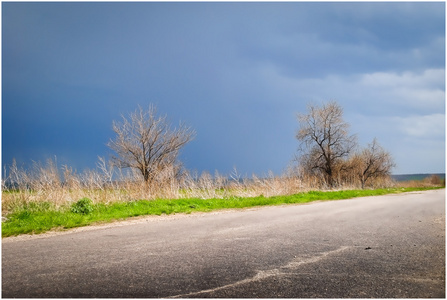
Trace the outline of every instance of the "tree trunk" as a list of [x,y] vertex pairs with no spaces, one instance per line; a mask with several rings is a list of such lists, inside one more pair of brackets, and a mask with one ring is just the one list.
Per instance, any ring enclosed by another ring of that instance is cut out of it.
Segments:
[[146,170],[142,169],[140,170],[143,176],[144,180],[145,183],[149,183],[149,172]]
[[330,189],[332,189],[334,184],[333,180],[333,176],[332,171],[330,168],[326,173],[327,173],[327,183]]

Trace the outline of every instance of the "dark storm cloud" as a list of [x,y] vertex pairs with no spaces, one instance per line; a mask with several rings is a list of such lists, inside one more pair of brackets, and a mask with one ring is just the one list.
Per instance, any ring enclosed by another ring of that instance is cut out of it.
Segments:
[[[141,105],[155,103],[162,114],[166,113],[172,122],[185,121],[197,130],[197,138],[185,148],[182,157],[188,168],[229,173],[234,165],[244,173],[280,172],[294,155],[297,143],[294,137],[296,126],[295,113],[304,110],[308,101],[340,100],[353,129],[367,142],[375,136],[398,157],[399,172],[436,172],[444,170],[444,130],[429,137],[436,150],[415,168],[413,162],[424,150],[426,143],[418,140],[445,119],[445,26],[444,3],[143,3],[82,3],[23,3],[3,2],[2,9],[2,163],[7,164],[15,157],[26,163],[55,155],[78,168],[94,167],[97,155],[106,156],[109,151],[105,145],[112,136],[111,122]],[[411,144],[413,150],[402,156],[400,151]],[[370,125],[378,120],[392,128]],[[416,129],[411,129],[408,124],[418,124]]]

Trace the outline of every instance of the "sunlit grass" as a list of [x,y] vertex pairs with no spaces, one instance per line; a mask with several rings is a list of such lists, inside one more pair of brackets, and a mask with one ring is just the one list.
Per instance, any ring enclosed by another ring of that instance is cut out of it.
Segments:
[[[82,214],[82,210],[72,210],[73,205],[56,206],[51,202],[30,203],[9,214],[6,221],[2,223],[2,237],[32,233],[36,234],[56,229],[60,230],[100,223],[105,223],[137,216],[160,215],[167,215],[179,213],[206,212],[224,209],[232,209],[271,205],[293,204],[306,203],[314,201],[322,201],[354,198],[358,197],[373,196],[414,191],[426,190],[434,188],[397,188],[366,190],[318,191],[303,192],[291,195],[266,197],[262,196],[252,197],[237,197],[204,199],[200,198],[143,200],[115,202],[107,204],[84,202],[93,207]],[[77,213],[73,211],[81,211]]]

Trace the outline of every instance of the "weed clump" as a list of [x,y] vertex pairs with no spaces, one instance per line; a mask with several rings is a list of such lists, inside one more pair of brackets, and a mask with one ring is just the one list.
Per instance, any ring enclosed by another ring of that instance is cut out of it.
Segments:
[[83,198],[72,204],[71,208],[71,212],[74,213],[78,214],[82,214],[86,215],[91,213],[94,209],[92,200],[88,198]]

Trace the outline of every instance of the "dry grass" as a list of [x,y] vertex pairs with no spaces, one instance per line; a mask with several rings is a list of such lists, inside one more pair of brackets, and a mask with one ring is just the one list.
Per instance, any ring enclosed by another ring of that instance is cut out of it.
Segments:
[[422,180],[413,180],[398,182],[396,186],[406,188],[411,187],[422,188],[429,187],[427,188],[434,187],[445,186],[445,179],[441,179],[438,175],[432,175]]
[[[266,177],[259,177],[254,175],[250,178],[244,178],[235,170],[228,176],[222,175],[216,172],[214,176],[205,171],[201,174],[185,172],[179,175],[174,169],[166,169],[154,179],[151,185],[145,184],[139,174],[130,170],[125,171],[115,168],[103,158],[99,158],[97,168],[79,173],[67,166],[58,166],[56,160],[48,160],[45,165],[39,162],[34,163],[30,169],[19,167],[15,162],[5,170],[2,180],[2,216],[32,203],[49,203],[56,208],[72,204],[82,198],[87,197],[95,203],[109,204],[115,202],[131,201],[141,199],[161,199],[198,198],[204,199],[215,198],[223,199],[233,197],[254,197],[262,195],[266,197],[295,194],[312,190],[327,190],[323,178],[304,176],[296,168],[289,168],[282,176],[275,176],[271,171]],[[397,187],[425,187],[443,184],[439,178],[432,178],[419,182],[403,182],[397,184],[389,178],[379,178],[371,183],[370,187],[376,188]],[[337,190],[359,189],[362,184],[353,178],[339,178]]]

